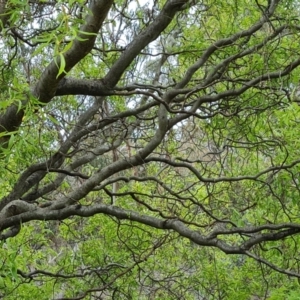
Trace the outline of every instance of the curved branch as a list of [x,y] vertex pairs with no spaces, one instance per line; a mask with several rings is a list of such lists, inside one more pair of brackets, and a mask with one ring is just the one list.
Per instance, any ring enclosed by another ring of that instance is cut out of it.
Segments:
[[[34,220],[62,220],[75,215],[83,217],[89,217],[99,213],[113,216],[121,220],[127,220],[139,223],[155,228],[163,230],[173,230],[183,237],[187,238],[197,244],[203,246],[209,246],[218,248],[227,254],[246,254],[255,245],[259,244],[264,241],[278,240],[279,239],[297,234],[300,229],[298,224],[288,224],[289,229],[273,233],[261,234],[255,236],[251,236],[247,242],[243,242],[239,245],[231,245],[222,240],[203,235],[199,232],[191,229],[182,222],[176,219],[171,219],[165,220],[150,216],[140,214],[134,211],[124,209],[114,206],[102,204],[96,204],[92,206],[73,205],[57,210],[52,210],[51,207],[41,208],[26,212],[0,221],[0,228],[3,230],[11,227],[17,224],[24,223]],[[265,226],[259,227],[256,229],[260,231],[265,230]],[[281,223],[280,227],[288,226]]]
[[50,101],[54,96],[59,82],[66,74],[69,71],[93,49],[97,34],[101,27],[113,2],[112,0],[91,0],[89,7],[90,13],[87,17],[84,25],[80,28],[80,32],[78,35],[78,39],[75,39],[71,48],[64,53],[65,65],[66,63],[65,70],[61,75],[57,77],[58,72],[58,68],[61,59],[57,58],[51,62],[42,74],[40,79],[33,91],[33,95],[39,99],[39,101],[46,103]]
[[[65,75],[69,71],[81,60],[88,54],[93,47],[97,34],[113,2],[112,0],[91,0],[89,8],[91,13],[87,16],[85,24],[80,28],[80,32],[77,40],[74,41],[72,47],[64,53],[65,69],[61,75],[57,77],[59,65],[60,65],[60,58],[55,58],[43,72],[40,79],[31,92],[40,102],[47,103],[54,97],[58,84]],[[15,130],[21,125],[24,112],[22,108],[21,111],[17,105],[13,105],[7,109],[5,113],[0,116],[0,132],[10,132]],[[4,146],[8,139],[7,137],[0,137],[0,145]],[[23,105],[26,105],[27,100],[23,100]]]
[[188,169],[202,182],[211,183],[226,182],[230,182],[248,180],[257,180],[262,176],[268,173],[275,171],[282,170],[286,170],[291,168],[299,164],[300,160],[297,160],[287,165],[281,165],[268,168],[262,171],[255,175],[248,175],[236,177],[226,177],[210,178],[206,178],[201,175],[196,168],[194,168],[191,164],[183,162],[179,163],[168,159],[156,157],[149,157],[144,160],[146,164],[147,163],[155,161],[166,163],[168,165],[175,167],[183,167]]

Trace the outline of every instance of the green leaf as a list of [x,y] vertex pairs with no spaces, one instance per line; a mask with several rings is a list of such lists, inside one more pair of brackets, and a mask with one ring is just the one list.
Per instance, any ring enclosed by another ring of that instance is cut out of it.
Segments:
[[59,68],[58,73],[56,77],[57,78],[63,73],[65,72],[66,63],[63,53],[60,53],[59,56]]

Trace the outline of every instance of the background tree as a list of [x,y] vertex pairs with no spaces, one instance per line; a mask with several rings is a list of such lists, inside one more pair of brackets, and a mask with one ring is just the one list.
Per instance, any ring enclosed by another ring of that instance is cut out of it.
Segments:
[[296,92],[299,81],[299,16],[298,1],[197,1],[182,0],[126,1],[95,0],[87,1],[4,1],[0,2],[1,38],[1,91],[0,112],[1,174],[0,211],[1,245],[0,284],[2,296],[8,299],[281,299],[298,299],[299,254],[299,129],[300,111]]

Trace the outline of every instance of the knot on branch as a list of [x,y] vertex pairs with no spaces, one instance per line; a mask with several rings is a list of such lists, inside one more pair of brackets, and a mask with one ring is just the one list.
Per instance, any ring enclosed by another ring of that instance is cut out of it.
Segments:
[[36,205],[29,203],[26,202],[22,200],[14,200],[5,206],[0,213],[0,221],[1,221],[9,217],[17,215],[25,212],[32,211],[37,209]]
[[[33,204],[28,203],[22,200],[15,200],[4,206],[4,207],[0,213],[0,223],[6,219],[13,216],[18,215],[25,212],[36,210],[37,207]],[[21,227],[20,223],[13,225],[9,228],[3,233],[0,234],[0,240],[5,240],[10,237],[16,236],[20,231]],[[1,232],[3,229],[0,228]]]

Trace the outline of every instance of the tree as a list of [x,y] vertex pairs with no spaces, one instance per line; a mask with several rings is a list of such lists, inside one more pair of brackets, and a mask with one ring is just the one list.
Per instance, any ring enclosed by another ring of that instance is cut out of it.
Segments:
[[241,1],[192,1],[186,0],[124,1],[100,0],[78,1],[4,1],[0,2],[1,38],[1,98],[0,105],[1,181],[0,222],[2,247],[1,251],[0,284],[3,296],[9,299],[106,299],[294,299],[298,299],[296,278],[300,278],[298,251],[300,226],[299,219],[299,109],[297,95],[299,79],[299,9],[297,0]]

